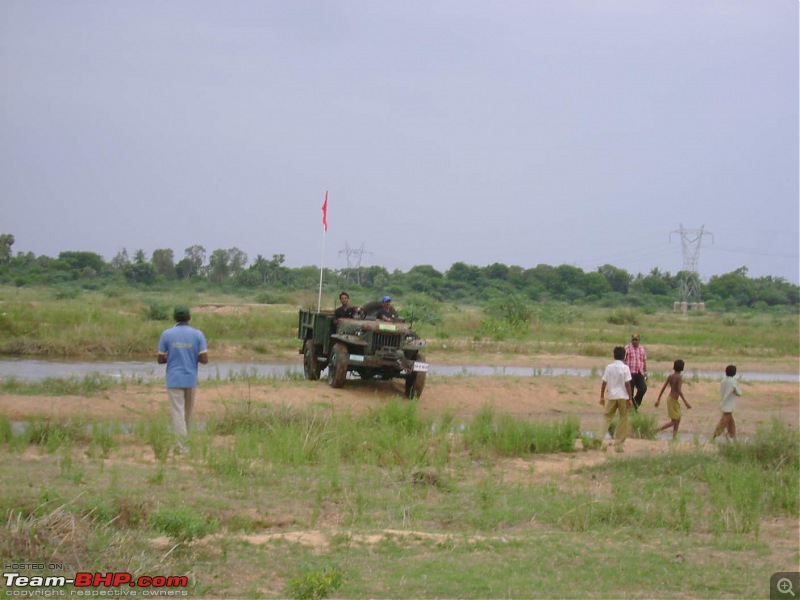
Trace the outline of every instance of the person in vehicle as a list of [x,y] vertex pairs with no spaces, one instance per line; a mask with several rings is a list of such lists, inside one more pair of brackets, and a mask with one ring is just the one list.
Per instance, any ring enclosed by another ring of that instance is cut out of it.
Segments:
[[360,307],[350,305],[349,301],[350,299],[348,292],[342,291],[339,296],[341,306],[334,311],[334,320],[337,321],[343,318],[356,318]]
[[381,299],[382,305],[376,316],[376,320],[393,321],[398,318],[398,313],[391,304],[392,300],[390,296],[386,295]]

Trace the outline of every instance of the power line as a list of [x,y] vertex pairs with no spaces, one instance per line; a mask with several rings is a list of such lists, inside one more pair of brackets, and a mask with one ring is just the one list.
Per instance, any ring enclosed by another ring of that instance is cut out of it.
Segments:
[[783,258],[797,259],[799,254],[790,254],[755,250],[749,249],[738,249],[715,246],[711,250],[716,250],[734,253],[765,256]]

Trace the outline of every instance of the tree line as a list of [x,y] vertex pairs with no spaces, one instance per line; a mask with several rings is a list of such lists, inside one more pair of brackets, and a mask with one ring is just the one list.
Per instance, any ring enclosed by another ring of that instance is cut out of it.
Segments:
[[[436,301],[482,303],[511,295],[532,301],[595,302],[611,305],[672,304],[677,298],[681,283],[692,277],[709,309],[729,310],[739,307],[798,306],[800,287],[779,277],[749,277],[747,267],[741,267],[729,273],[712,276],[708,282],[700,282],[694,273],[680,271],[674,274],[654,268],[647,273],[634,274],[609,264],[589,272],[567,264],[555,266],[540,264],[532,268],[496,263],[483,267],[457,262],[443,273],[430,265],[417,265],[404,272],[375,265],[361,268],[325,269],[323,280],[330,289],[346,288],[369,297],[386,293],[402,296],[409,293],[425,295]],[[77,285],[90,288],[122,282],[145,287],[181,281],[218,286],[230,291],[292,291],[316,289],[319,282],[319,271],[317,266],[290,268],[285,266],[285,254],[275,254],[269,259],[259,254],[251,263],[246,253],[237,248],[215,249],[209,254],[202,245],[192,245],[184,250],[184,257],[177,259],[172,249],[155,249],[149,257],[141,248],[130,255],[125,248],[109,261],[92,251],[63,251],[55,258],[30,252],[13,254],[14,235],[0,233],[0,284],[21,286],[44,285]]]

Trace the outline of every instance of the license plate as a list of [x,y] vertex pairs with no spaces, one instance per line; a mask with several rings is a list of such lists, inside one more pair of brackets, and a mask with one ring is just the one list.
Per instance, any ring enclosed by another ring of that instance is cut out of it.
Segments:
[[428,370],[428,363],[420,362],[416,362],[415,360],[413,367],[413,371],[416,372],[427,372]]
[[350,355],[349,356],[349,362],[352,363],[363,363],[365,358],[361,355],[356,355],[352,354]]

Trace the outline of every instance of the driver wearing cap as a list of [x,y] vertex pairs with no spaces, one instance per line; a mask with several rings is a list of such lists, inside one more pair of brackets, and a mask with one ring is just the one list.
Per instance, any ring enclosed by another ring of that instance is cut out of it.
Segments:
[[375,317],[379,320],[389,321],[393,321],[398,318],[398,313],[391,304],[392,298],[387,295],[381,298],[382,306]]

